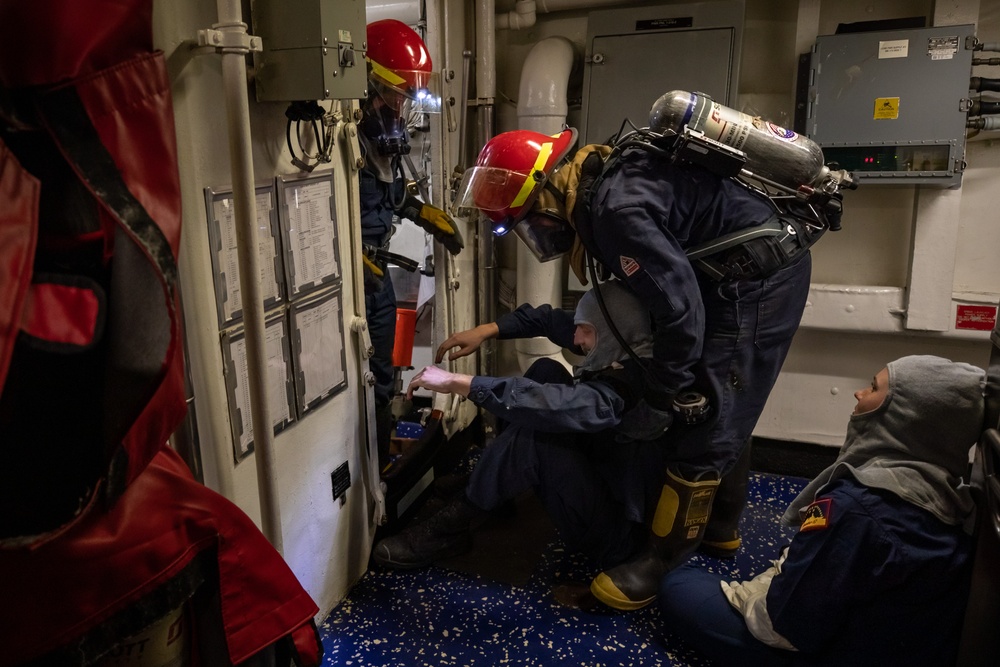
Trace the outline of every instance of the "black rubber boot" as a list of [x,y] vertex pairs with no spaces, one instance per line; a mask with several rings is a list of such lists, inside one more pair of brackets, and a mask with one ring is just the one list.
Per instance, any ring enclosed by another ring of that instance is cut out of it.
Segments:
[[713,498],[720,481],[716,479],[689,481],[682,478],[675,472],[668,470],[667,477],[653,518],[649,543],[638,555],[626,562],[599,574],[591,583],[591,591],[598,600],[613,608],[627,611],[643,608],[655,599],[660,581],[664,574],[681,563],[700,543],[711,511]]
[[719,558],[734,558],[742,545],[739,530],[740,519],[746,504],[751,455],[750,446],[748,442],[736,464],[722,479],[714,499],[710,518],[706,527],[703,539],[698,549],[702,553]]
[[427,566],[436,561],[465,553],[472,548],[471,531],[483,523],[489,514],[475,506],[462,494],[426,520],[379,541],[373,549],[372,557],[375,562],[383,566],[396,569],[409,569]]

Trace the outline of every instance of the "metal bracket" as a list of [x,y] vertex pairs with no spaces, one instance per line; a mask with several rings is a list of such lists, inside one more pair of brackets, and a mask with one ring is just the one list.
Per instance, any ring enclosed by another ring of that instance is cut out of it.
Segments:
[[245,22],[225,24],[214,24],[211,29],[204,29],[197,31],[197,46],[210,48],[220,53],[242,53],[259,52],[263,51],[262,38],[247,34]]
[[[374,347],[371,340],[368,328],[368,324],[366,318],[356,317],[351,320],[350,327],[352,331],[358,334],[360,340],[362,356],[365,359],[371,358],[374,354]],[[374,375],[371,380],[374,381]]]
[[365,164],[365,160],[362,155],[358,138],[358,131],[356,123],[352,122],[348,122],[344,124],[344,133],[345,141],[348,152],[348,161],[354,171],[358,171],[363,168]]

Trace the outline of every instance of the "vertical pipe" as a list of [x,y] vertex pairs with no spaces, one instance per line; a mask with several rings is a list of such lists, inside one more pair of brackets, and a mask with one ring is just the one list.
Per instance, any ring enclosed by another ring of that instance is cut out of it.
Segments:
[[[281,521],[275,486],[273,432],[267,396],[263,306],[259,285],[258,250],[254,180],[252,161],[248,94],[246,76],[245,49],[222,49],[223,91],[226,111],[234,204],[236,238],[247,355],[248,385],[262,526],[262,531],[277,551],[282,552]],[[221,31],[246,31],[246,24],[242,22],[240,0],[216,0],[219,23],[212,27]]]
[[[574,59],[574,50],[571,42],[563,37],[548,37],[534,44],[523,65],[519,88],[517,114],[519,128],[550,135],[558,133],[564,128],[568,111],[567,90]],[[517,303],[547,304],[562,307],[563,260],[559,259],[544,263],[539,262],[521,243],[517,246]],[[568,367],[559,347],[544,338],[533,338],[514,341],[519,364],[523,372],[540,357],[550,358]]]
[[470,66],[472,55],[471,51],[467,49],[463,51],[463,63],[460,102],[461,106],[459,110],[458,164],[455,170],[457,176],[465,171],[468,151],[467,142],[468,100],[469,86]]
[[476,91],[477,97],[480,101],[492,106],[496,89],[495,31],[495,2],[491,0],[478,0],[476,4],[476,46],[477,52]]

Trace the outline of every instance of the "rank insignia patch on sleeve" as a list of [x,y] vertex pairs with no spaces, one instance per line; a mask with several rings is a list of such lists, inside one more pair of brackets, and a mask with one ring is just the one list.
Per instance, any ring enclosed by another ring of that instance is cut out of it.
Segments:
[[831,516],[832,502],[828,497],[814,502],[805,509],[802,523],[800,527],[801,532],[826,529],[828,527]]
[[630,257],[620,256],[620,262],[622,271],[624,272],[626,276],[631,276],[640,269],[640,266],[636,260]]

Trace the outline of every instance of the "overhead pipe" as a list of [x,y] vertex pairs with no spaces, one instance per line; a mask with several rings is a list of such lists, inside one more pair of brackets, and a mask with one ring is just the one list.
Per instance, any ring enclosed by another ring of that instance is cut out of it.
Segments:
[[620,0],[518,0],[512,10],[498,14],[495,19],[496,29],[510,29],[514,30],[530,28],[535,24],[538,13],[548,13],[560,11],[586,9],[617,5],[621,4]]
[[[531,49],[522,68],[517,106],[518,128],[550,135],[557,134],[565,128],[568,109],[567,90],[574,59],[573,43],[563,37],[549,37],[539,42]],[[552,304],[559,308],[562,301],[563,259],[541,263],[519,242],[517,252],[517,302],[535,305]],[[515,346],[520,367],[524,371],[536,360],[544,357],[553,359],[568,367],[559,347],[544,338],[517,339]]]
[[379,20],[390,19],[395,19],[411,26],[417,25],[421,21],[420,0],[366,0],[366,23],[372,23]]
[[212,27],[219,36],[215,43],[221,43],[223,87],[228,134],[236,239],[247,356],[248,389],[254,445],[262,532],[278,552],[282,554],[282,535],[280,513],[277,498],[273,430],[267,394],[267,362],[264,339],[264,311],[259,279],[257,219],[252,158],[248,92],[245,57],[254,38],[248,36],[242,17],[240,0],[217,0],[218,23]]

